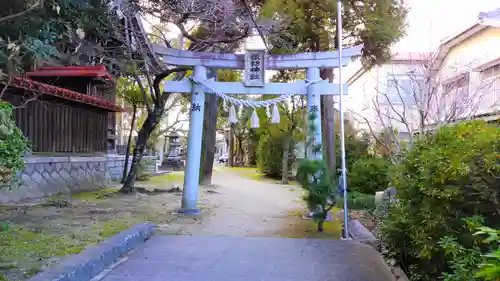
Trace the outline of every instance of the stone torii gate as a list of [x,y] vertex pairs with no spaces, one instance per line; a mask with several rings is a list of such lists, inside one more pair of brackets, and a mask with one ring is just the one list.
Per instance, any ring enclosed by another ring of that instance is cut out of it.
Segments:
[[[200,155],[201,156],[205,94],[216,94],[221,97],[231,99],[225,94],[264,95],[307,95],[308,110],[317,112],[315,138],[315,145],[321,145],[320,95],[332,95],[347,94],[347,84],[342,85],[342,91],[338,84],[330,83],[320,78],[320,69],[344,67],[348,64],[352,57],[359,56],[361,51],[361,46],[344,49],[339,58],[339,52],[328,52],[275,55],[268,55],[262,50],[249,50],[244,54],[211,53],[186,51],[154,45],[153,49],[156,54],[163,57],[163,61],[168,65],[185,66],[194,66],[193,78],[179,81],[165,81],[165,87],[169,92],[192,93],[192,100],[187,152],[187,165],[185,174],[182,205],[181,212],[187,214],[195,214],[199,212],[197,205],[199,181]],[[265,83],[264,76],[264,70],[283,70],[286,69],[306,69],[306,81],[298,81],[291,83]],[[217,82],[212,78],[207,80],[207,69],[226,69],[245,70],[245,82]],[[264,106],[258,103],[248,104],[241,101],[240,105],[253,107]],[[278,98],[273,101],[267,101],[266,105],[286,101],[282,98]],[[320,159],[323,155],[319,152],[312,155],[313,159]]]

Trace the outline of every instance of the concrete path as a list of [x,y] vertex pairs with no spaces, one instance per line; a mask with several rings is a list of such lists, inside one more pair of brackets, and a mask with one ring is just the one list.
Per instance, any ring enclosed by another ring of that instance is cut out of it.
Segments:
[[134,253],[122,264],[105,277],[102,281],[385,281],[394,280],[383,262],[369,246],[359,244],[353,241],[317,240],[309,239],[273,238],[206,236],[156,236],[147,242],[144,248],[140,249]]
[[279,185],[255,181],[225,172],[214,173],[213,182],[218,185],[217,194],[201,197],[204,204],[215,208],[209,215],[196,223],[187,224],[179,233],[186,234],[179,236],[156,236],[145,243],[143,247],[130,254],[124,261],[105,276],[101,281],[257,281],[390,281],[394,278],[380,256],[371,247],[351,241],[279,238],[270,237],[290,221],[286,219],[291,212],[303,209],[299,190]]

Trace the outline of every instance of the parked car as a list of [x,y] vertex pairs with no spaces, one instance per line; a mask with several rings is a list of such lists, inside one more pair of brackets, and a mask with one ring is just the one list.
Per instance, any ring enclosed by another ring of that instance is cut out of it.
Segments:
[[218,161],[218,163],[227,163],[228,161],[228,154],[221,154],[223,155],[219,156]]

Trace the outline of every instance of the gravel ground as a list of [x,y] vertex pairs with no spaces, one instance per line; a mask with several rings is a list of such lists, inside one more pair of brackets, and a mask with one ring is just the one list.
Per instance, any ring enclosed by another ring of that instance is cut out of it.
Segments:
[[287,229],[297,220],[303,221],[298,214],[305,209],[302,200],[300,187],[287,185],[282,185],[248,179],[224,169],[214,173],[212,181],[215,188],[200,189],[200,203],[205,207],[202,216],[196,219],[196,223],[192,223],[192,219],[186,218],[186,222],[176,234],[195,235],[255,236],[280,236],[283,229]]

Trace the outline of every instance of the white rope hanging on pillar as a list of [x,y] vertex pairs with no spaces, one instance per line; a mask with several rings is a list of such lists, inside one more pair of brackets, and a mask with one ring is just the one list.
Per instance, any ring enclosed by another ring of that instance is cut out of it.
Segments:
[[[282,95],[276,98],[267,100],[258,101],[237,99],[230,96],[226,94],[215,91],[214,89],[208,86],[202,81],[198,81],[195,77],[192,76],[188,78],[193,82],[202,85],[223,100],[224,107],[226,108],[228,102],[230,104],[229,109],[229,121],[233,124],[237,123],[237,118],[242,116],[243,108],[255,108],[250,119],[250,124],[251,128],[258,128],[260,123],[256,109],[262,107],[266,107],[266,114],[268,118],[271,118],[271,123],[276,124],[280,123],[280,118],[278,106],[277,104],[281,102],[285,102],[292,98],[293,98],[294,94]],[[306,88],[312,84],[318,83],[322,81],[321,79],[316,81],[306,81],[305,87]],[[269,106],[272,106],[272,113],[269,112]],[[240,107],[239,108],[237,116],[236,106]]]

